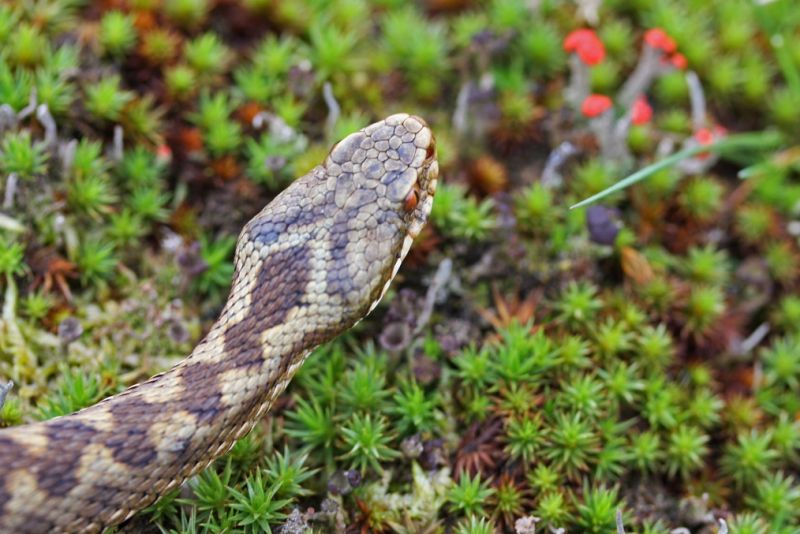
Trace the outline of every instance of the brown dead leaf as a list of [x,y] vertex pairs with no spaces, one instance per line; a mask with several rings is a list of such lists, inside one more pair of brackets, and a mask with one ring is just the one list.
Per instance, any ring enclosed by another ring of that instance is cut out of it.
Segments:
[[645,285],[653,279],[654,275],[652,268],[647,260],[642,254],[632,247],[622,247],[621,252],[621,265],[625,275],[639,285]]

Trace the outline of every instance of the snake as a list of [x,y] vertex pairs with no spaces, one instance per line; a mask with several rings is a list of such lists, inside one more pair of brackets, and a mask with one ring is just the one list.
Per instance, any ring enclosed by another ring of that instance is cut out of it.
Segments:
[[168,370],[78,412],[48,420],[0,430],[0,532],[98,532],[125,521],[163,495],[174,490],[226,452],[265,415],[312,350],[351,328],[378,305],[431,211],[439,172],[435,139],[424,119],[400,112],[350,134],[332,147],[323,163],[292,182],[244,226],[236,243],[231,290],[217,320],[187,357]]

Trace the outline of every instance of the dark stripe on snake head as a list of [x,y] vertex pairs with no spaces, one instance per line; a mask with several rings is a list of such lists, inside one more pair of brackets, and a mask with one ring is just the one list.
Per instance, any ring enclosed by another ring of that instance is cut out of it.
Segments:
[[[105,439],[105,444],[112,452],[114,460],[134,468],[145,467],[157,457],[157,448],[148,435],[148,431],[154,423],[153,416],[158,410],[154,409],[157,404],[150,403],[133,396],[129,396],[123,401],[110,405],[109,409],[114,421],[115,427],[125,429],[125,432],[114,431]],[[162,411],[172,411],[172,406],[164,405]]]
[[60,444],[59,449],[50,451],[41,457],[36,476],[39,489],[54,497],[62,497],[70,491],[78,482],[78,471],[83,450],[84,444],[91,442],[98,433],[95,429],[80,422],[63,418],[50,421],[47,426],[45,434],[49,443]]

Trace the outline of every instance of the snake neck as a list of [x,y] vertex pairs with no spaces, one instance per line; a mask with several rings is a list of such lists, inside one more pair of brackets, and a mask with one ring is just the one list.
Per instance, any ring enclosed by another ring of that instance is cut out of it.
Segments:
[[348,137],[334,147],[324,164],[296,180],[245,226],[237,244],[233,287],[220,317],[190,356],[172,369],[78,413],[40,423],[0,431],[0,532],[96,532],[122,521],[176,487],[230,449],[266,413],[311,349],[343,332],[369,312],[383,294],[430,210],[438,171],[432,134],[422,120],[403,114],[390,117]]
[[254,300],[253,295],[236,286],[220,317],[190,356],[168,371],[78,413],[26,426],[0,430],[0,531],[52,532],[57,531],[97,532],[106,526],[117,524],[176,487],[230,449],[267,412],[312,348],[329,335],[297,335],[294,307],[289,300]]

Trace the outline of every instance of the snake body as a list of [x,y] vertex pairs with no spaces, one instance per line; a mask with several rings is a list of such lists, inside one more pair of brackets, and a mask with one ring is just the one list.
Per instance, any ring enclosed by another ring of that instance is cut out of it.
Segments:
[[345,331],[373,309],[387,289],[431,209],[438,175],[435,144],[431,131],[421,118],[398,113],[348,136],[332,148],[324,163],[295,181],[243,227],[237,243],[232,288],[220,316],[189,356],[170,370],[74,414],[23,426],[0,430],[0,532],[96,532],[124,521],[210,464],[216,458],[228,451],[268,410],[312,349]]

